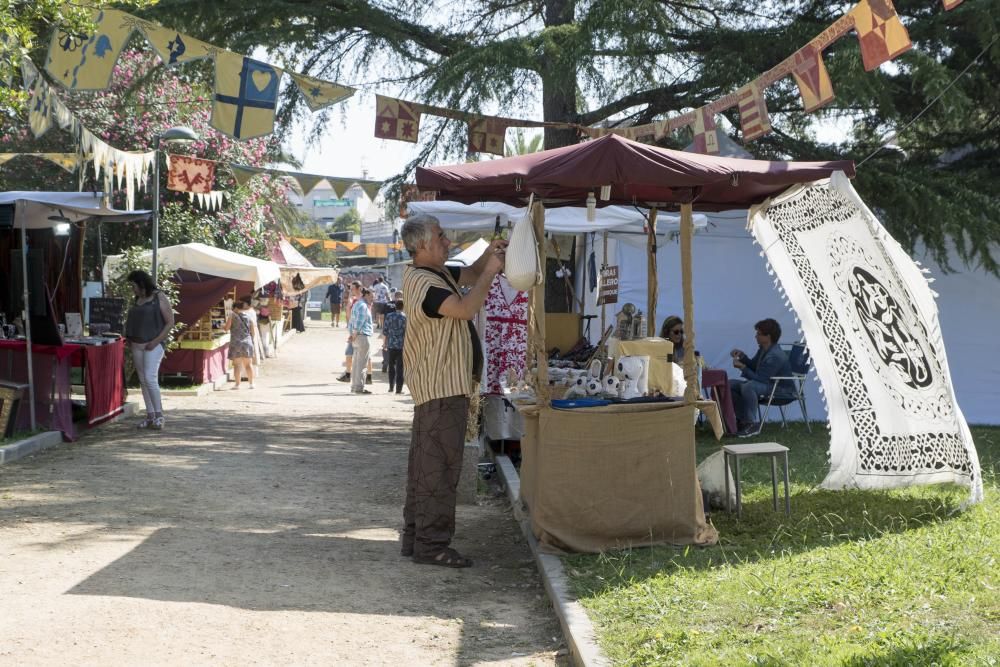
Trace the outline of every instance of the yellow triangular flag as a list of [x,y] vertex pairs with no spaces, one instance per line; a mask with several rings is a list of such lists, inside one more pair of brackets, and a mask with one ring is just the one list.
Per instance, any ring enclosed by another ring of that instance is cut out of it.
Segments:
[[61,30],[55,30],[50,43],[45,70],[61,85],[71,90],[102,90],[108,87],[113,69],[120,53],[134,30],[133,18],[123,12],[108,9],[95,11],[94,18],[96,28],[94,34],[81,36]]
[[190,61],[212,57],[220,50],[215,46],[150,22],[139,21],[139,29],[148,42],[167,66],[182,64]]
[[300,74],[289,73],[302,94],[309,109],[314,112],[349,98],[355,93],[357,89],[325,81]]

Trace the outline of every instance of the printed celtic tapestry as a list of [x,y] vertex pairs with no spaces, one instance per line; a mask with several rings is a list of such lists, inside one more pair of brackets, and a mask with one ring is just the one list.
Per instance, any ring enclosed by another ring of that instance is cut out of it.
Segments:
[[956,402],[947,364],[934,297],[921,270],[873,216],[842,173],[829,180],[796,187],[751,211],[750,226],[800,322],[827,403],[831,432],[831,469],[822,486],[829,488],[886,488],[929,483],[954,482],[970,486],[973,502],[982,498],[982,487],[978,458],[967,424]]

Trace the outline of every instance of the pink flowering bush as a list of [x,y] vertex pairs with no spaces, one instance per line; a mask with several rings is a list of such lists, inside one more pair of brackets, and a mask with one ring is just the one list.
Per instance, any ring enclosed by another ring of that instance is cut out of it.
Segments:
[[[160,158],[160,246],[197,241],[256,257],[267,257],[279,225],[274,208],[288,206],[282,182],[257,176],[244,186],[237,185],[226,165],[231,162],[260,166],[276,158],[279,146],[274,136],[240,142],[210,128],[212,67],[208,61],[179,68],[165,68],[148,47],[140,51],[124,51],[114,70],[111,86],[103,92],[74,94],[55,87],[60,96],[89,130],[120,151],[151,151],[156,135],[173,126],[188,126],[201,138],[189,144],[162,144],[161,152],[190,155],[218,161],[213,189],[228,193],[221,211],[205,211],[190,201],[187,194],[166,190],[167,170],[162,154]],[[33,159],[20,159],[0,169],[0,185],[5,189],[78,190],[77,176]],[[0,119],[0,152],[73,152],[76,148],[71,137],[55,128],[36,141],[23,121],[14,122],[8,117]],[[151,228],[147,222],[103,226],[103,253],[112,254],[133,246],[151,247]],[[138,193],[136,207],[152,207],[151,186]],[[103,189],[103,180],[95,184],[92,165],[87,167],[89,189]],[[113,200],[116,207],[124,207],[124,192],[116,192]]]

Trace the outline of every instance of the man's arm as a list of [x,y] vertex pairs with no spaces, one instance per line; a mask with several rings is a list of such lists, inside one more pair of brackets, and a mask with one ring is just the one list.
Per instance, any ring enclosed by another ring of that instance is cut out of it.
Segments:
[[[471,266],[462,268],[460,274],[458,281],[460,286],[466,287],[475,285],[486,268],[489,262],[489,258],[496,255],[498,249],[502,252],[506,251],[508,242],[502,239],[495,239],[479,258]],[[490,279],[492,282],[492,275]]]
[[470,291],[463,296],[453,294],[443,301],[438,309],[438,313],[442,316],[465,320],[472,320],[483,306],[487,297],[494,278],[503,268],[503,246],[492,247],[492,246],[476,264],[483,260],[483,265]]

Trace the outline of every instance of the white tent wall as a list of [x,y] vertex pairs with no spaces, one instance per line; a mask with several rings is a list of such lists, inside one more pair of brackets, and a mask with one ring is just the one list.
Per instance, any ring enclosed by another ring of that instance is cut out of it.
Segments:
[[[735,211],[709,216],[709,228],[693,237],[693,261],[696,346],[709,366],[726,369],[732,377],[737,377],[728,354],[735,346],[753,354],[753,323],[771,316],[782,325],[782,343],[801,339],[795,317],[781,299],[758,248],[745,228],[745,213]],[[967,269],[953,251],[949,260],[954,273],[947,274],[920,250],[913,255],[930,271],[932,289],[939,294],[937,304],[955,392],[966,419],[972,424],[1000,424],[1000,356],[997,352],[995,331],[1000,330],[1000,280],[984,271]],[[632,302],[641,310],[646,310],[646,241],[644,236],[608,235],[608,265],[619,265],[619,302],[605,307],[609,326],[623,303]],[[679,245],[675,242],[662,242],[657,251],[658,272],[657,331],[667,315],[682,315]],[[577,265],[577,286],[584,289],[585,313],[598,315],[591,328],[592,343],[600,337],[600,308],[596,306],[597,291],[586,291],[586,264],[589,253],[589,248]],[[825,419],[826,411],[814,377],[807,384],[807,406],[812,419]],[[602,262],[602,237],[597,233],[595,243],[598,271]],[[800,418],[795,407],[787,409],[791,419]]]

